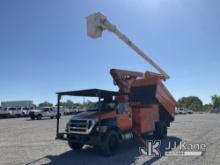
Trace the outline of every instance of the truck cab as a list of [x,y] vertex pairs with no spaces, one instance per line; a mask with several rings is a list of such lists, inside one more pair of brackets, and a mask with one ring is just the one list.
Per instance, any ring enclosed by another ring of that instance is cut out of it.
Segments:
[[18,117],[22,116],[22,115],[21,111],[17,110],[19,109],[15,107],[6,107],[2,109],[0,113],[0,116],[4,117],[8,117],[6,118],[11,117]]
[[131,109],[128,102],[118,101],[114,99],[106,98],[100,98],[100,100],[93,105],[93,107],[71,117],[69,121],[66,126],[66,132],[69,146],[73,149],[80,149],[85,144],[95,145],[101,147],[104,153],[109,154],[113,153],[118,144],[123,141],[125,137],[133,137],[131,132],[132,128],[132,114]]
[[[103,133],[105,132],[103,125],[107,126],[116,127],[121,130],[123,131],[130,130],[132,127],[131,113],[131,109],[128,104],[128,103],[112,101],[108,101],[102,100],[104,101],[96,102],[94,105],[91,109],[88,109],[84,112],[79,113],[79,114],[72,116],[67,126],[68,126],[66,130],[68,133],[83,134],[88,134],[92,132],[94,127],[96,127],[96,130],[101,129],[102,134]],[[90,127],[82,129],[84,128],[78,123],[86,123],[88,122]],[[101,122],[99,126],[98,121],[101,120]]]
[[25,117],[29,115],[30,110],[34,108],[28,107],[19,107],[16,109],[20,112],[21,116]]
[[[52,107],[41,107],[41,108],[33,110],[32,109],[29,113],[30,118],[33,120],[35,119],[40,120],[43,118],[50,118],[52,119],[57,117],[57,115],[56,110]],[[60,115],[59,116],[62,114],[60,113],[59,113]]]
[[2,107],[2,108],[0,112],[0,116],[2,117],[6,117],[7,118],[12,116],[13,114],[12,110],[9,110],[12,108],[8,107]]

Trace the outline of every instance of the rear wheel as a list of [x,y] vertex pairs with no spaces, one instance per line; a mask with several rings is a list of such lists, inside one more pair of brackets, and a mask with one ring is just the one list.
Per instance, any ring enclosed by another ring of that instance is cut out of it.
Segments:
[[119,140],[118,135],[116,131],[111,131],[109,132],[108,132],[106,136],[104,138],[101,147],[102,145],[102,150],[103,154],[107,156],[111,156],[111,155],[115,154],[115,153],[117,149]]
[[53,119],[55,117],[52,116],[49,118]]
[[82,149],[82,148],[84,144],[71,142],[69,140],[68,144],[70,148],[74,150],[78,150]]
[[25,112],[22,112],[22,117],[25,117],[26,116]]
[[163,139],[167,137],[167,128],[166,123],[162,122],[158,122],[158,124],[157,122],[155,126],[155,130],[154,134],[156,138]]
[[19,118],[20,116],[20,114],[16,114],[15,117]]
[[35,117],[33,116],[30,117],[32,118],[30,119],[35,120]]
[[42,119],[42,115],[40,114],[38,115],[37,116],[37,120],[41,120]]
[[60,118],[59,119],[61,118],[61,114],[59,113],[60,114],[56,114],[56,118]]

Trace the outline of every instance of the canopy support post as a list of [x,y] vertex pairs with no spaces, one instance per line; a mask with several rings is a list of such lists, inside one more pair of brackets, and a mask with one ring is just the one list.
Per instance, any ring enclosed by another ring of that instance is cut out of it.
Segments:
[[58,94],[57,101],[57,116],[56,114],[57,118],[57,124],[56,135],[56,139],[59,139],[59,124],[60,114],[59,116],[60,112],[60,104],[61,96],[62,95]]

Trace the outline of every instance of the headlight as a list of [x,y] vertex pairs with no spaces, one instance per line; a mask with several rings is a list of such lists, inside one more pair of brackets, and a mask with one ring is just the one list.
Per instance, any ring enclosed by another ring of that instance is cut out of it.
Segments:
[[96,129],[97,132],[105,133],[107,131],[108,127],[106,126],[97,126]]
[[89,120],[88,123],[88,128],[89,128],[93,125],[93,121]]
[[69,131],[70,123],[69,121],[66,125],[66,127],[65,131],[68,132]]

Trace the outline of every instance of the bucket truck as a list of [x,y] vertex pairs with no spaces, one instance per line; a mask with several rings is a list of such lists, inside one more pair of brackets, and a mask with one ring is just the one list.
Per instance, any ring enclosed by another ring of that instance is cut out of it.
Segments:
[[110,73],[113,79],[114,84],[118,86],[119,91],[110,91],[98,89],[92,89],[73,91],[59,92],[57,93],[58,99],[58,114],[60,110],[60,101],[63,96],[76,96],[97,97],[98,101],[94,106],[86,111],[73,116],[66,125],[66,132],[59,132],[59,117],[57,120],[57,139],[62,139],[67,140],[70,147],[75,150],[81,149],[83,145],[88,144],[100,147],[104,154],[109,155],[114,154],[119,144],[124,141],[136,138],[143,143],[144,143],[143,135],[153,133],[156,138],[166,138],[167,134],[167,129],[172,121],[174,121],[175,113],[175,100],[162,82],[164,80],[169,79],[168,74],[164,71],[149,57],[142,51],[122,33],[101,13],[96,13],[87,17],[87,33],[90,37],[95,38],[101,37],[103,31],[107,30],[115,34],[130,47],[138,53],[138,54],[159,71],[159,73],[148,72],[139,72],[115,69],[111,69]]

